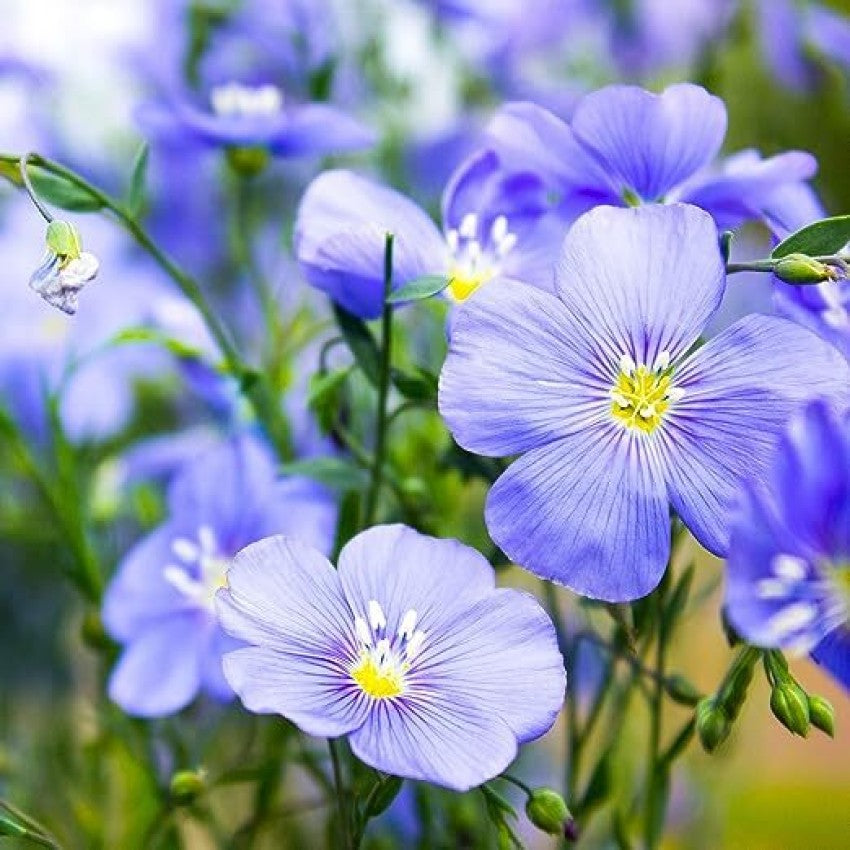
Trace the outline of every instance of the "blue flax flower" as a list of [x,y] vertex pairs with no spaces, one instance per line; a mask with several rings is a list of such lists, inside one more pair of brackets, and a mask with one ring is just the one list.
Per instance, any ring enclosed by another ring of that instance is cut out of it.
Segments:
[[246,544],[275,532],[297,533],[326,552],[332,544],[336,510],[329,496],[314,483],[301,479],[277,480],[273,458],[262,443],[248,436],[226,442],[188,464],[168,489],[168,519],[127,553],[106,593],[103,614],[106,630],[125,647],[109,683],[109,696],[128,713],[140,716],[163,716],[182,709],[201,691],[223,700],[233,695],[221,671],[221,655],[235,643],[220,630],[214,611],[214,594],[224,583],[228,560]]
[[518,744],[539,737],[552,726],[563,700],[566,677],[551,622],[531,595],[511,589],[495,589],[493,569],[478,552],[455,541],[426,537],[402,525],[372,527],[349,542],[340,554],[338,571],[319,553],[295,538],[271,537],[246,548],[235,559],[228,573],[228,587],[217,595],[221,622],[230,635],[251,645],[225,655],[224,674],[249,711],[282,714],[308,734],[324,737],[348,736],[354,754],[364,762],[384,772],[465,790],[498,775],[515,757]]
[[425,211],[398,192],[346,170],[323,172],[308,188],[300,204],[295,227],[295,253],[307,280],[349,311],[366,319],[379,316],[383,301],[383,262],[385,233],[394,233],[393,282],[396,287],[425,275],[447,275],[452,279],[446,294],[452,301],[463,301],[482,284],[499,277],[518,278],[544,286],[548,285],[566,225],[552,214],[542,179],[521,171],[506,172],[494,151],[483,151],[467,159],[452,176],[442,197],[442,231]]
[[725,137],[727,118],[724,102],[697,85],[678,83],[655,95],[636,86],[612,85],[586,95],[577,106],[568,124],[535,104],[524,102],[508,104],[492,119],[488,135],[509,169],[521,162],[526,170],[539,174],[560,197],[564,213],[571,218],[599,204],[625,205],[640,202],[688,202],[710,211],[721,229],[733,228],[750,219],[770,219],[773,206],[784,187],[799,185],[816,173],[816,162],[811,155],[800,151],[785,152],[764,161],[756,151],[744,151],[722,164],[713,163]]
[[522,455],[497,481],[487,497],[486,518],[492,537],[515,562],[590,597],[621,602],[650,593],[663,575],[670,547],[669,504],[706,548],[721,555],[728,547],[728,513],[743,474],[760,477],[783,424],[796,406],[813,396],[850,399],[850,368],[836,350],[808,331],[781,318],[750,315],[728,328],[696,351],[689,353],[723,297],[725,277],[712,218],[693,205],[645,206],[628,210],[601,206],[580,218],[567,234],[556,276],[557,295],[520,284],[486,287],[457,313],[440,383],[440,410],[459,444],[471,451],[490,456]]
[[728,563],[726,606],[731,623],[751,644],[809,653],[850,690],[850,418],[846,412],[840,415],[816,401],[795,417],[780,443],[764,481],[747,482],[733,528]]

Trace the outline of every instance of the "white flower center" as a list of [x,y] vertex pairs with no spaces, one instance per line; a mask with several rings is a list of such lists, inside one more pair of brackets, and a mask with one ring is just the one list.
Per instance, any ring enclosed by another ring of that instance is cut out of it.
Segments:
[[283,91],[271,84],[248,86],[235,82],[230,82],[213,88],[210,94],[210,102],[216,115],[229,118],[271,118],[276,116],[282,111],[284,103]]
[[356,614],[354,620],[354,630],[358,645],[358,654],[349,671],[352,678],[364,694],[374,699],[394,698],[404,693],[406,688],[405,677],[414,659],[419,654],[426,637],[425,632],[416,628],[419,614],[413,609],[409,609],[402,618],[394,635],[388,635],[386,617],[380,604],[375,600],[370,600],[368,607],[368,618]]
[[462,301],[469,297],[477,288],[499,274],[504,259],[516,245],[517,237],[515,233],[510,232],[507,218],[502,214],[493,221],[488,233],[482,233],[478,216],[472,212],[463,217],[459,228],[447,231],[446,236],[450,257],[449,273],[451,280],[448,290],[454,301]]
[[230,561],[221,551],[213,529],[205,525],[199,528],[196,541],[182,536],[174,539],[171,548],[178,562],[166,565],[163,569],[163,575],[167,582],[198,607],[214,612],[214,598],[219,589],[226,586],[226,574]]

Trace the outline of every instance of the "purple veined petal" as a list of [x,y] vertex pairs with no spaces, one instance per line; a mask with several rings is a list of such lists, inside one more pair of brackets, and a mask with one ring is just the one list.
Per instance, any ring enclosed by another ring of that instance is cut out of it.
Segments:
[[295,252],[302,270],[310,284],[323,291],[347,310],[363,318],[375,318],[381,313],[383,298],[384,256],[386,233],[391,231],[395,237],[393,251],[393,280],[395,288],[423,275],[446,273],[449,265],[448,249],[441,233],[427,214],[409,199],[391,189],[348,171],[336,170],[323,173],[310,184],[300,204],[295,225]]
[[695,341],[721,301],[725,285],[725,268],[719,251],[716,227],[711,217],[699,208],[683,204],[642,206],[631,210],[600,206],[581,217],[568,232],[556,274],[557,291],[570,315],[570,333],[582,335],[601,362],[607,362],[616,377],[624,353],[651,369],[658,356],[665,351],[673,362]]
[[124,642],[134,639],[141,631],[147,631],[162,618],[196,611],[191,601],[166,580],[164,569],[174,561],[173,542],[185,532],[180,524],[166,523],[135,544],[124,557],[106,591],[103,604],[102,615],[105,627],[109,634],[117,640]]
[[846,625],[833,630],[812,652],[812,658],[832,675],[846,690],[850,691],[850,629]]
[[386,633],[395,635],[405,615],[412,610],[416,612],[418,627],[432,632],[462,609],[494,589],[494,572],[487,560],[477,551],[454,540],[436,538],[421,534],[403,525],[384,525],[371,528],[359,534],[345,545],[339,557],[338,572],[344,594],[352,611],[368,621],[372,599],[380,605],[386,620]]
[[483,710],[470,700],[458,700],[455,694],[445,695],[437,691],[424,701],[383,700],[375,703],[364,724],[350,735],[349,742],[354,753],[361,761],[384,772],[416,780],[426,781],[464,792],[499,774],[513,761],[517,752],[517,741],[507,724],[498,716]]
[[286,111],[286,125],[270,139],[269,147],[275,153],[282,156],[314,156],[362,150],[373,146],[377,140],[376,133],[348,114],[327,104],[312,103],[292,107]]
[[813,177],[817,170],[817,162],[813,156],[803,151],[790,151],[765,159],[753,150],[745,150],[727,159],[720,170],[708,171],[695,177],[675,193],[677,200],[696,205],[711,213],[719,229],[734,229],[750,219],[766,217],[775,218],[781,216],[779,190],[791,186],[795,186]]
[[616,183],[619,191],[630,190],[649,202],[658,199],[713,160],[719,150],[726,132],[726,111],[723,102],[700,87],[690,84],[677,84],[657,95],[633,86],[609,86],[586,96],[576,108],[571,124],[574,135],[585,148],[596,156]]
[[245,548],[235,558],[228,573],[228,588],[220,591],[215,602],[223,629],[233,637],[253,645],[228,653],[223,660],[225,677],[249,710],[261,713],[280,713],[310,734],[330,737],[347,733],[364,721],[365,703],[347,670],[357,656],[353,614],[343,595],[337,572],[321,554],[293,538],[279,536],[264,539]]
[[490,535],[512,560],[542,578],[555,581],[584,596],[614,602],[634,600],[652,591],[663,575],[670,549],[668,503],[656,440],[651,436],[633,434],[611,420],[607,425],[590,428],[574,436],[534,450],[515,461],[497,481],[488,495],[485,516]]
[[431,642],[426,639],[408,678],[411,700],[415,701],[418,694],[428,695],[436,691],[448,696],[455,694],[458,701],[468,700],[505,720],[520,743],[536,739],[551,728],[562,706],[565,688],[565,670],[552,622],[534,598],[526,593],[510,589],[499,589],[483,598],[450,623]]
[[554,294],[556,289],[555,272],[563,242],[568,229],[568,223],[559,215],[549,214],[539,218],[521,237],[514,248],[505,258],[502,264],[502,274],[507,278],[522,281]]
[[610,408],[609,393],[616,375],[600,372],[590,349],[581,347],[584,341],[563,303],[553,295],[514,281],[492,281],[453,314],[449,351],[440,377],[439,408],[457,442],[465,448],[481,454],[497,456],[522,452],[588,427],[601,420]]
[[196,613],[165,617],[153,623],[126,646],[110,678],[108,688],[110,698],[129,714],[136,716],[151,717],[165,716],[177,712],[189,704],[198,692],[201,681],[201,657],[209,636],[209,629],[215,627]]
[[699,542],[715,554],[724,555],[729,546],[729,514],[744,476],[756,482],[763,481],[771,454],[789,417],[807,400],[823,397],[834,405],[850,403],[850,366],[833,347],[797,325],[781,318],[753,315],[739,321],[701,348],[676,371],[673,382],[684,394],[668,411],[662,443],[669,494],[673,505]]
[[487,133],[505,168],[511,171],[530,171],[541,175],[549,185],[562,193],[562,201],[569,204],[572,196],[585,199],[572,211],[576,214],[596,204],[619,202],[619,197],[604,167],[583,147],[577,142],[569,125],[544,108],[528,102],[515,102],[504,105],[493,118],[487,128]]

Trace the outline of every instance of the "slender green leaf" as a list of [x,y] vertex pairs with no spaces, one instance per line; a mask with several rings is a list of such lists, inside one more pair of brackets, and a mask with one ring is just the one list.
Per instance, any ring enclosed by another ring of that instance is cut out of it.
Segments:
[[373,386],[377,387],[379,383],[380,369],[380,353],[376,342],[371,332],[365,322],[336,304],[334,310],[337,323],[344,338],[355,359],[358,366]]
[[143,141],[136,155],[132,169],[126,205],[129,212],[134,218],[138,217],[142,210],[145,202],[146,182],[149,157],[149,145]]
[[775,247],[771,255],[774,258],[781,258],[791,254],[798,253],[810,256],[824,256],[833,254],[845,246],[850,240],[850,214],[817,221],[804,227],[789,236]]
[[387,810],[399,794],[403,785],[403,779],[395,776],[386,776],[378,779],[367,799],[363,817],[367,820],[380,816]]
[[396,369],[392,369],[391,376],[394,385],[403,396],[411,401],[426,402],[435,400],[437,396],[437,378],[427,370],[416,366],[416,375]]
[[311,376],[307,404],[309,409],[315,414],[321,429],[324,433],[329,433],[334,424],[342,395],[343,387],[352,367],[328,371],[323,374],[319,373]]
[[96,211],[102,208],[102,204],[88,192],[67,180],[61,177],[39,170],[31,170],[31,180],[34,188],[39,198],[59,208],[71,211],[84,212]]
[[387,299],[387,304],[398,304],[427,299],[443,291],[450,284],[450,279],[444,275],[427,275],[408,282],[391,293]]
[[347,492],[353,489],[359,489],[365,486],[368,480],[366,472],[345,459],[333,457],[317,457],[293,462],[283,465],[280,470],[282,474],[304,476],[312,479],[338,492]]

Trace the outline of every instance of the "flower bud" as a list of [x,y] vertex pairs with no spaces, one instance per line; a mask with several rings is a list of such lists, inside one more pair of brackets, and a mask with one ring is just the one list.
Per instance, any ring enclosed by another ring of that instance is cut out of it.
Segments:
[[812,725],[832,738],[835,733],[835,713],[832,704],[820,695],[808,695],[808,703],[809,715]]
[[810,725],[809,704],[807,695],[799,685],[789,679],[778,683],[772,690],[770,701],[771,710],[777,719],[790,731],[795,734],[805,738],[808,734]]
[[180,770],[173,775],[170,782],[170,793],[174,801],[180,805],[188,805],[195,801],[200,794],[205,790],[205,774],[203,770]]
[[80,235],[77,229],[73,224],[62,220],[54,220],[49,223],[46,234],[47,247],[62,259],[71,260],[79,258],[82,252],[82,243]]
[[696,708],[695,715],[697,732],[703,747],[707,752],[712,753],[725,741],[731,730],[731,724],[722,707],[718,706],[713,697],[706,697],[699,702]]
[[562,796],[552,789],[546,788],[540,788],[534,790],[527,800],[525,808],[529,820],[539,829],[551,835],[563,835],[569,823],[574,820]]
[[687,678],[680,674],[673,674],[665,679],[664,684],[667,694],[677,703],[690,706],[694,706],[699,702],[701,695],[699,691]]
[[834,268],[804,254],[789,254],[779,260],[774,268],[774,275],[786,283],[799,285],[814,284],[835,279],[839,276]]

